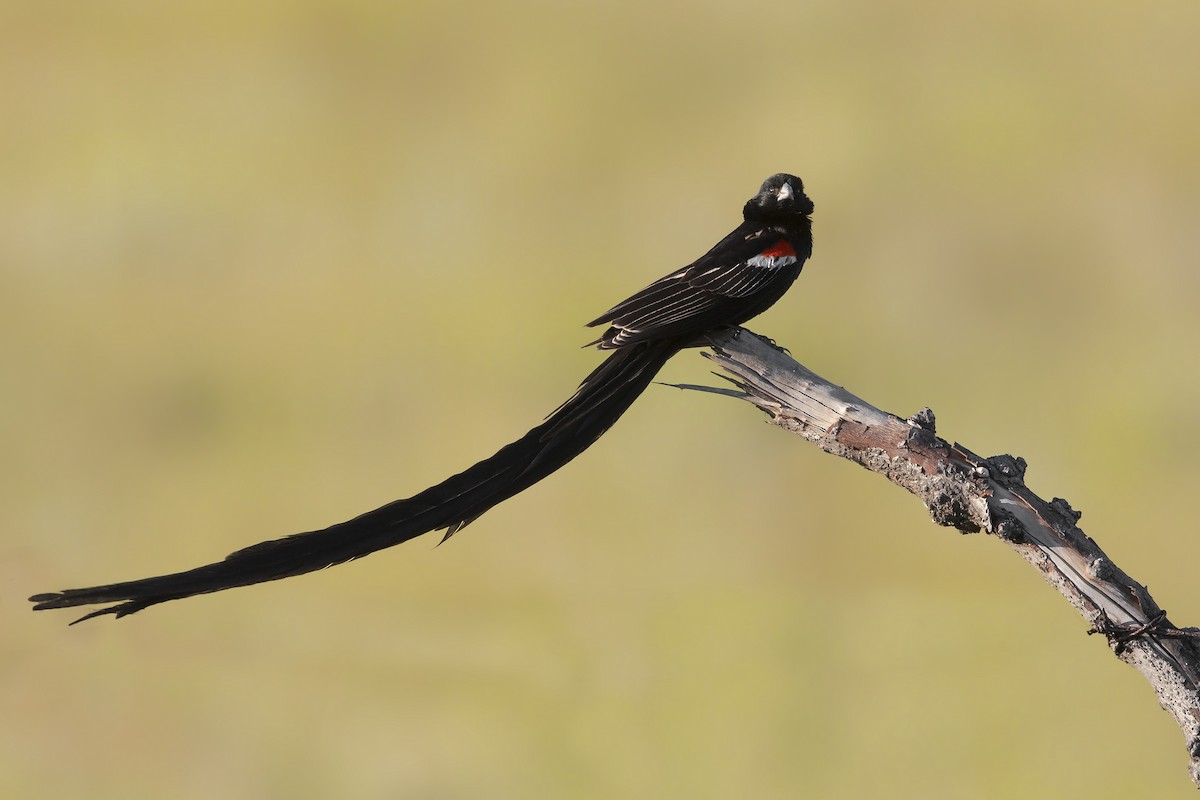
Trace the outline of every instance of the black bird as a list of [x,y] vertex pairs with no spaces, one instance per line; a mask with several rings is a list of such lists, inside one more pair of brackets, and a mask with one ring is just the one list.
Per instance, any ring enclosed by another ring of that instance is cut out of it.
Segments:
[[698,260],[656,281],[587,324],[609,326],[592,345],[614,352],[583,381],[576,393],[536,427],[489,458],[420,493],[326,528],[262,542],[232,553],[220,561],[178,573],[113,584],[33,595],[34,610],[114,603],[80,618],[77,622],[108,613],[121,617],[162,602],[298,575],[355,559],[435,530],[445,530],[446,539],[490,509],[558,470],[596,441],[642,393],[668,359],[685,347],[698,344],[705,333],[745,322],[773,305],[797,278],[812,249],[810,214],[814,208],[797,176],[776,173],[743,207],[744,222]]

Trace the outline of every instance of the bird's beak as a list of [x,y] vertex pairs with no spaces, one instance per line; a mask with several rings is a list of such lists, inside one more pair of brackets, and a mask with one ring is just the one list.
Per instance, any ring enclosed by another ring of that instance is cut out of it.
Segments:
[[784,182],[778,193],[778,198],[780,202],[790,202],[793,197],[794,191],[789,182]]

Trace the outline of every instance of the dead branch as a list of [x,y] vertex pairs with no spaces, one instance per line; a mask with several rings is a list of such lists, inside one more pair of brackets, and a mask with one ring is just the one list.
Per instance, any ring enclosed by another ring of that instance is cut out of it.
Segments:
[[1151,683],[1161,705],[1182,729],[1187,743],[1190,779],[1200,788],[1200,629],[1174,627],[1143,585],[1124,572],[1076,524],[1080,517],[1063,498],[1044,501],[1024,485],[1025,461],[1006,454],[985,458],[936,436],[933,411],[925,409],[906,420],[885,412],[807,370],[768,340],[739,328],[709,338],[712,353],[703,353],[725,371],[739,391],[697,386],[679,387],[730,395],[747,400],[770,415],[772,423],[812,441],[826,452],[846,458],[884,476],[921,499],[935,522],[968,533],[983,531],[995,535],[1035,567],[1092,626],[1088,633],[1104,634],[1115,656],[1139,671]]

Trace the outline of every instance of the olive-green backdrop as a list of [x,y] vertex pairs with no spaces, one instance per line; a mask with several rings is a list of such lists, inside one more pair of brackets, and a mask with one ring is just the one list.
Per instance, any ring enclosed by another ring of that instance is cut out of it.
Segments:
[[[71,612],[29,613],[28,594],[191,567],[261,539],[323,526],[414,492],[492,453],[549,413],[599,360],[580,324],[653,279],[693,259],[739,222],[740,206],[770,172],[800,173],[815,201],[816,254],[789,296],[752,325],[819,372],[897,414],[932,405],[942,434],[980,452],[1026,456],[1031,487],[1084,510],[1083,526],[1184,624],[1200,624],[1195,497],[1200,474],[1200,222],[1200,4],[1066,2],[369,2],[4,3],[0,20],[0,797],[57,798],[1089,798],[1191,796],[1181,736],[1144,684],[1031,569],[996,541],[934,527],[918,502],[880,479],[767,426],[748,405],[654,386],[601,442],[565,470],[488,514],[441,549],[433,536],[320,574],[157,607],[133,618],[66,628]],[[707,366],[694,351],[669,364],[664,381],[704,381]]]

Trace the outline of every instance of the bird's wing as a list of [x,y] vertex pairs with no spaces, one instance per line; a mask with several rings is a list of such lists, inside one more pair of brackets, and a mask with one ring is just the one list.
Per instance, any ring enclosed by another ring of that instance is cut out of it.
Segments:
[[781,234],[755,227],[743,226],[732,233],[697,261],[654,282],[588,324],[592,326],[608,323],[612,327],[599,341],[603,348],[621,347],[641,340],[710,329],[715,324],[734,324],[741,321],[737,306],[746,305],[748,311],[757,304],[750,300],[771,283],[781,279],[785,271],[795,272],[797,253]]

